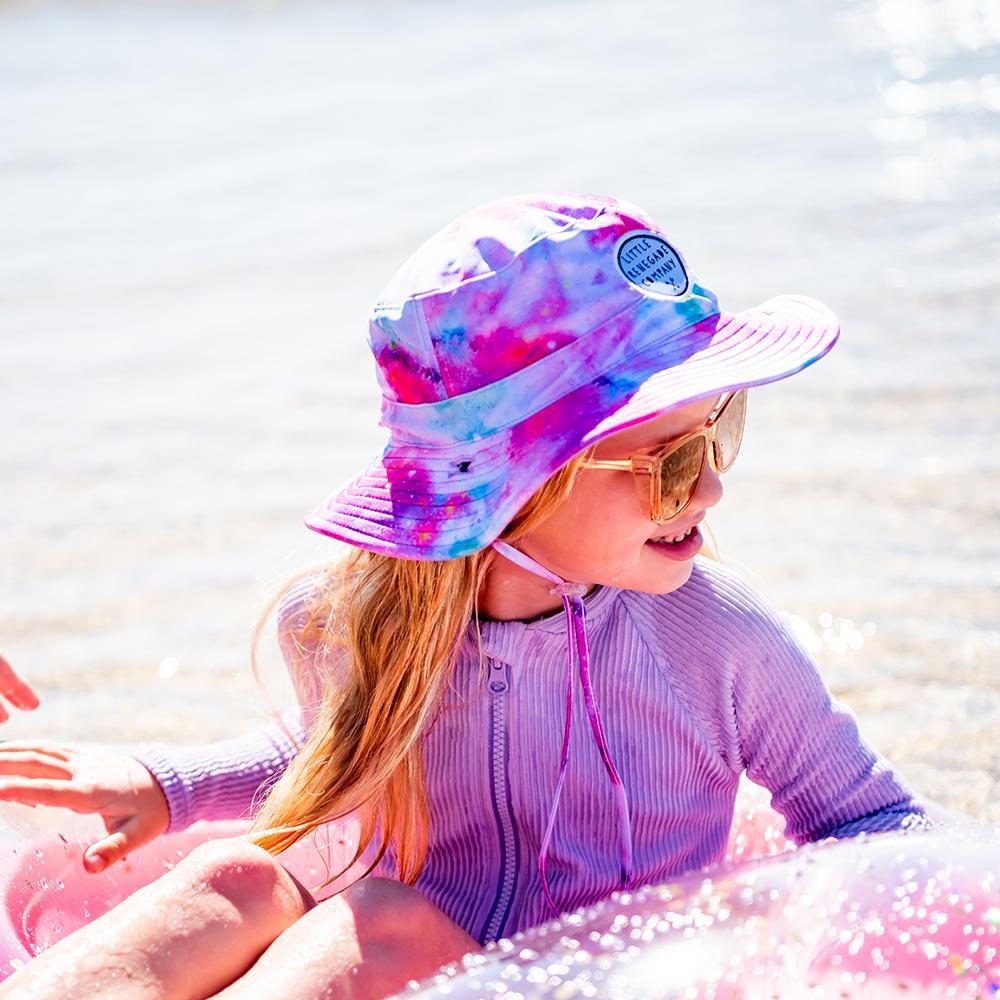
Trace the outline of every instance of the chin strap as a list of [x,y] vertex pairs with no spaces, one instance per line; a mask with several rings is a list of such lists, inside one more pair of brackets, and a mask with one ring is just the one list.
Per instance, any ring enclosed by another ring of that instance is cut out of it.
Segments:
[[544,895],[555,917],[561,915],[552,898],[546,878],[546,858],[568,762],[573,702],[573,669],[575,661],[579,661],[579,674],[590,724],[615,796],[619,821],[620,861],[620,878],[622,886],[627,888],[632,876],[632,837],[626,790],[610,754],[590,680],[589,646],[586,625],[586,613],[583,598],[589,588],[584,584],[565,581],[520,551],[503,542],[494,541],[492,548],[521,567],[556,584],[549,592],[561,597],[566,611],[568,648],[566,714],[561,761],[554,795],[539,854],[539,869]]

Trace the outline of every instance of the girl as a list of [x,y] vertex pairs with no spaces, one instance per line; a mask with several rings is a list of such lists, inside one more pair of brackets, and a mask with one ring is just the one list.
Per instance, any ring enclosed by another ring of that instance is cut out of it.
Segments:
[[[748,387],[790,376],[827,353],[839,335],[835,316],[814,299],[782,295],[742,314],[725,313],[655,222],[635,206],[606,197],[555,194],[505,199],[465,214],[424,245],[402,267],[373,308],[370,329],[389,440],[381,456],[310,515],[307,526],[355,547],[340,563],[292,582],[280,602],[279,635],[302,711],[251,737],[191,750],[149,745],[127,760],[43,745],[14,747],[33,769],[4,784],[3,797],[101,811],[113,832],[88,852],[87,865],[97,870],[164,829],[247,812],[255,795],[267,794],[247,841],[216,841],[102,918],[45,953],[2,987],[48,996],[280,997],[384,996],[469,951],[630,886],[661,882],[722,859],[741,773],[768,787],[796,842],[930,824],[921,806],[859,734],[852,713],[833,702],[813,663],[774,612],[738,577],[702,553],[700,522],[722,496],[721,475],[735,460],[743,430]],[[368,876],[321,904],[273,858],[317,826],[350,815],[360,820],[359,870]]]

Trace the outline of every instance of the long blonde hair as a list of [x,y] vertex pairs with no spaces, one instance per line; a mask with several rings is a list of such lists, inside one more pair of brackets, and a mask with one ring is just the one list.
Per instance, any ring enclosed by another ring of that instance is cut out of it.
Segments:
[[[478,596],[496,552],[488,547],[468,556],[441,561],[404,560],[356,548],[323,570],[310,594],[306,620],[297,626],[294,648],[317,651],[316,659],[341,657],[350,666],[339,683],[326,683],[308,738],[281,778],[270,789],[251,826],[250,839],[273,854],[279,854],[327,822],[353,813],[361,824],[355,856],[323,885],[342,875],[362,856],[380,829],[377,854],[364,875],[372,871],[393,843],[400,882],[415,883],[427,858],[430,825],[420,738],[439,706],[440,696],[449,680],[470,621],[478,621]],[[567,499],[589,452],[582,452],[559,469],[528,500],[500,537],[511,543],[543,523]],[[257,649],[265,623],[284,597],[308,572],[288,580],[261,615],[254,632],[250,659],[257,675]]]

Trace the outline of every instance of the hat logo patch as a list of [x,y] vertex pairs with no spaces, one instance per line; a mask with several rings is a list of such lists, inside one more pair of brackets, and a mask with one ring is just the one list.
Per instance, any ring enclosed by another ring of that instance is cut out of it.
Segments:
[[632,231],[620,241],[616,251],[615,258],[618,269],[629,282],[642,290],[675,297],[683,295],[688,289],[689,279],[681,256],[663,237],[648,231]]

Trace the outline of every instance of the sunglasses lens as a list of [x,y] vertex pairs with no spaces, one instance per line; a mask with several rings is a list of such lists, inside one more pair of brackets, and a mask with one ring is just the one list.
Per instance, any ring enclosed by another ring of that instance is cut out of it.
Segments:
[[661,517],[667,519],[675,515],[688,502],[699,477],[703,465],[705,453],[705,437],[697,437],[665,457],[660,464],[660,503]]
[[727,471],[735,460],[742,440],[746,413],[747,390],[743,389],[737,392],[728,402],[716,425],[716,450],[715,455],[717,468],[721,472]]

